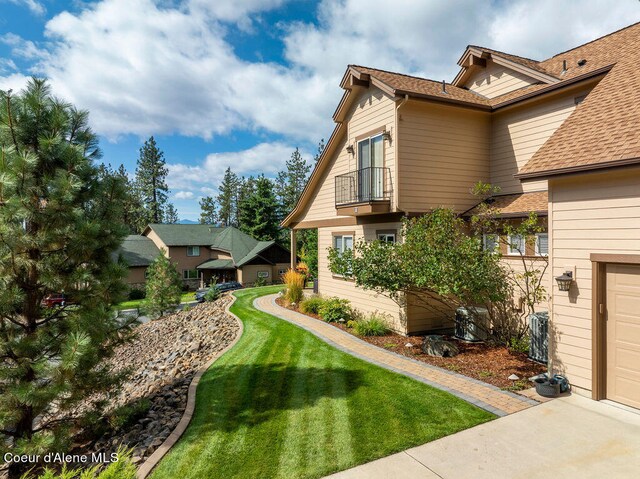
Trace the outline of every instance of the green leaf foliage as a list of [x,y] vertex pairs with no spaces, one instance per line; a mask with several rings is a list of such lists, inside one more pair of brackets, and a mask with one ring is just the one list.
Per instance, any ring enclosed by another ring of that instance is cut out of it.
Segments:
[[146,298],[143,304],[143,310],[152,317],[160,317],[169,312],[173,312],[180,303],[181,299],[183,283],[175,266],[166,255],[164,248],[147,270],[148,274],[146,285]]
[[[112,374],[104,360],[112,354],[115,347],[127,339],[132,323],[115,317],[111,305],[124,299],[126,267],[114,260],[114,254],[129,230],[123,222],[124,182],[118,175],[103,175],[93,162],[100,158],[97,137],[88,126],[88,114],[53,96],[46,81],[33,78],[19,95],[0,91],[0,429],[4,436],[0,449],[12,448],[14,452],[42,453],[52,449],[64,450],[69,432],[84,415],[102,407],[101,402],[87,403],[86,399],[113,388],[122,381],[122,374]],[[49,295],[62,293],[66,296],[64,306],[48,309],[41,302]],[[16,465],[10,467],[10,478],[24,472]],[[77,409],[83,402],[87,408]]]

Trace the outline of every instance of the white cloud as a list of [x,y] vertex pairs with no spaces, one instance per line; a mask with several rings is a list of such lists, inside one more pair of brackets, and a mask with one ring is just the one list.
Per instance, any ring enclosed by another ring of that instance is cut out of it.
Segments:
[[[91,112],[91,123],[98,132],[112,139],[129,132],[143,137],[171,133],[208,138],[241,130],[281,134],[288,141],[318,141],[332,130],[331,115],[342,93],[337,86],[348,62],[427,76],[436,79],[452,79],[457,71],[456,60],[470,42],[540,59],[639,20],[640,12],[637,0],[565,2],[550,0],[482,3],[474,0],[395,0],[392,5],[386,0],[323,0],[318,7],[316,22],[262,25],[259,14],[283,5],[287,0],[186,0],[178,5],[166,0],[162,7],[152,0],[105,0],[88,4],[78,13],[63,12],[46,23],[47,43],[38,45],[8,33],[1,39],[13,49],[13,55],[34,62],[35,72],[50,77],[55,93]],[[240,60],[227,38],[230,23],[243,29],[270,28],[280,31],[287,65]],[[0,85],[23,85],[25,77],[14,72],[0,72]]]
[[[211,153],[202,162],[196,165],[176,164],[168,164],[168,185],[171,189],[191,192],[197,190],[204,195],[217,195],[217,188],[227,167],[231,168],[233,172],[240,176],[248,176],[263,173],[269,177],[273,177],[284,168],[286,162],[290,157],[295,147],[279,142],[261,143],[249,149],[235,152]],[[302,157],[310,163],[312,155],[305,151],[301,151]]]
[[6,0],[13,4],[20,5],[27,7],[31,12],[37,15],[43,15],[47,12],[45,6],[41,3],[35,0]]
[[184,191],[179,191],[175,193],[174,198],[179,199],[185,200],[192,199],[195,197],[194,193],[190,191],[186,191],[182,190]]

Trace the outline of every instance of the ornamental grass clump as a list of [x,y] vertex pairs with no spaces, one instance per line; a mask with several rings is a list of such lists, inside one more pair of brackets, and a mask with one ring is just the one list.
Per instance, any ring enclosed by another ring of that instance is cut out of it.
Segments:
[[320,315],[320,308],[324,305],[325,301],[322,297],[318,296],[312,296],[300,302],[300,310],[302,313]]
[[334,297],[326,299],[319,309],[319,314],[324,321],[331,322],[346,322],[352,319],[353,313],[349,300]]
[[352,321],[350,325],[355,333],[360,336],[382,336],[387,335],[390,331],[388,319],[385,316],[378,313],[374,313],[364,319],[360,319],[355,321]]
[[283,276],[283,280],[286,287],[284,294],[285,300],[290,304],[297,304],[302,300],[305,280],[305,276],[303,274],[299,273],[292,269],[289,269]]

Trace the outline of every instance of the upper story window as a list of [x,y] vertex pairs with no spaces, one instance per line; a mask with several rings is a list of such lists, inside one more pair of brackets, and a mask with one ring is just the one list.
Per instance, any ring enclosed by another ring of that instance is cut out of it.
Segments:
[[535,254],[538,256],[548,256],[548,233],[536,233]]
[[187,249],[187,256],[193,256],[195,257],[200,256],[200,247],[198,246],[188,246]]
[[494,252],[499,252],[498,241],[498,235],[494,234],[483,234],[483,240],[482,244],[485,251]]
[[383,135],[381,134],[367,138],[358,141],[358,170],[373,167],[383,167]]
[[525,255],[526,251],[525,250],[525,241],[523,235],[509,235],[508,240],[507,251],[508,255]]

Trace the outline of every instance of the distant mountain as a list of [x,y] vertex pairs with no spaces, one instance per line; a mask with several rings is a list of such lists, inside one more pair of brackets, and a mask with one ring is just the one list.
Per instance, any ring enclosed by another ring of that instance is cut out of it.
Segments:
[[178,224],[199,224],[199,222],[197,221],[185,219],[182,219],[178,221]]

